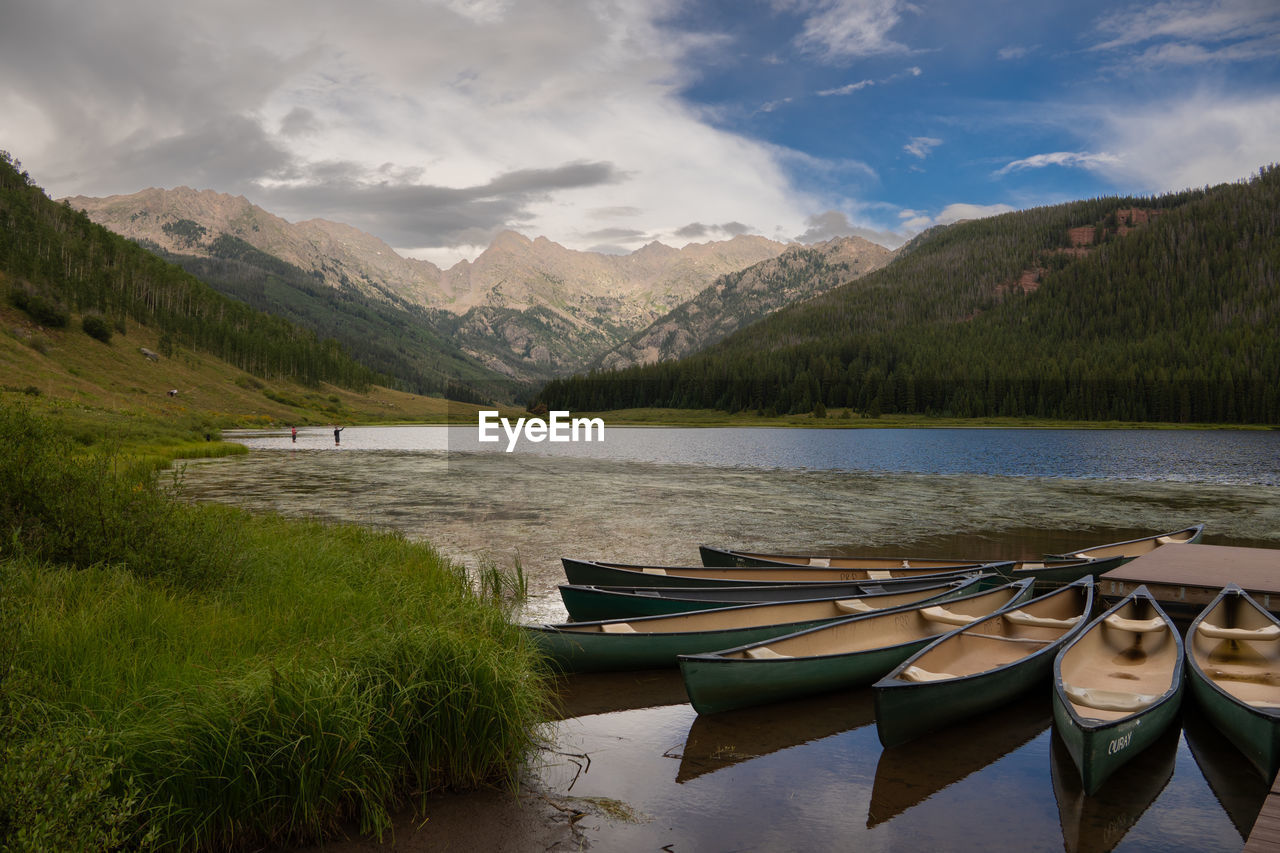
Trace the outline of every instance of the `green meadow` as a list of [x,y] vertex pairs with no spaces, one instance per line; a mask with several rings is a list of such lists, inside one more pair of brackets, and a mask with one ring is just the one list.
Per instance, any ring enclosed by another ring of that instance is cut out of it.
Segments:
[[547,687],[534,652],[508,617],[512,584],[474,580],[427,545],[368,529],[292,520],[182,501],[180,475],[156,468],[156,457],[187,450],[180,435],[155,439],[159,453],[121,454],[41,414],[6,400],[0,416],[0,621],[0,850],[227,850],[320,840],[349,821],[375,835],[388,828],[392,811],[437,790],[516,780],[546,718]]

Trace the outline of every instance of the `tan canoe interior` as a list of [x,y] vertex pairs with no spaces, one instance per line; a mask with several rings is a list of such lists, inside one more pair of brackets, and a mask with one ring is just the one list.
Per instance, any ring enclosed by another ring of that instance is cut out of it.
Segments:
[[1193,538],[1196,532],[1194,528],[1146,539],[1083,550],[1074,555],[1081,558],[1093,558],[1097,559],[1116,556],[1125,556],[1134,557],[1149,553],[1162,545],[1171,544],[1185,544]]
[[1090,629],[1062,654],[1061,675],[1065,692],[1079,717],[1103,720],[1118,719],[1150,706],[1170,688],[1179,660],[1173,626],[1159,617],[1148,601],[1137,599],[1128,603]]
[[714,631],[770,624],[783,624],[830,618],[851,617],[868,612],[915,603],[945,593],[945,587],[930,587],[913,591],[859,598],[791,602],[738,608],[720,609],[647,618],[642,620],[571,623],[557,626],[558,630],[590,633],[639,634]]
[[799,555],[752,553],[743,552],[742,556],[754,559],[768,560],[818,568],[887,569],[896,568],[907,568],[934,569],[961,568],[968,565],[973,565],[973,561],[962,561],[931,558],[869,558],[832,556],[826,557]]
[[959,564],[947,563],[929,567],[902,568],[901,562],[865,560],[860,562],[880,564],[875,566],[797,566],[793,568],[781,567],[641,567],[602,563],[603,566],[627,569],[650,575],[705,579],[725,579],[746,580],[761,584],[802,581],[826,583],[849,581],[884,580],[896,578],[914,578],[944,572],[980,569],[983,564],[975,563]]
[[1280,710],[1280,625],[1267,614],[1257,609],[1241,596],[1228,595],[1204,618],[1192,636],[1189,651],[1205,675],[1237,699],[1254,707]]
[[1065,587],[1057,592],[1003,614],[981,620],[923,653],[898,676],[904,681],[936,681],[981,673],[1015,662],[1045,647],[1065,634],[1089,616],[1085,611],[1088,595],[1079,587]]
[[752,659],[804,657],[852,653],[909,642],[946,633],[957,628],[952,619],[957,615],[977,620],[1004,606],[1017,592],[1008,588],[1001,588],[984,593],[951,600],[932,607],[874,615],[859,619],[838,623],[726,654],[727,658]]

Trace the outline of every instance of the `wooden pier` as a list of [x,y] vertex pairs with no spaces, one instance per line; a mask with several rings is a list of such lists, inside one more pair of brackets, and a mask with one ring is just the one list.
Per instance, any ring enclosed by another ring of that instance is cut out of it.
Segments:
[[1108,600],[1118,600],[1144,584],[1169,615],[1178,618],[1194,618],[1228,582],[1237,584],[1269,610],[1280,613],[1280,549],[1268,549],[1192,544],[1180,544],[1161,547],[1099,577],[1098,592]]

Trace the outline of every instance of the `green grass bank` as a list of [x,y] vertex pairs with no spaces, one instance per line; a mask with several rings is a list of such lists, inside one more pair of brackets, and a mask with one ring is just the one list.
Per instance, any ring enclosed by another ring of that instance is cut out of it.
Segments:
[[228,507],[185,504],[154,464],[84,444],[26,408],[5,404],[0,416],[0,621],[0,850],[94,849],[230,850],[320,840],[349,820],[374,835],[389,826],[391,811],[432,791],[516,779],[546,717],[547,690],[535,654],[508,618],[500,584],[477,584],[430,547],[367,529],[251,515]]

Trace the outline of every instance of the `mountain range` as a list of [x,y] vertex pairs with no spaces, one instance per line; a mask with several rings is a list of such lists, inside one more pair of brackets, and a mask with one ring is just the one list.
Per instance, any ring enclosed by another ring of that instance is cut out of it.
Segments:
[[[395,325],[413,329],[410,354],[397,360],[384,345],[376,356],[380,367],[406,380],[416,375],[412,361],[431,360],[463,382],[475,382],[484,374],[524,383],[569,374],[601,362],[617,364],[678,356],[718,339],[731,330],[774,309],[884,264],[892,253],[860,238],[847,238],[815,249],[834,270],[800,285],[777,270],[795,267],[806,248],[745,234],[720,242],[692,243],[678,249],[654,242],[626,256],[571,250],[544,237],[532,239],[511,231],[501,232],[480,256],[443,270],[430,262],[403,257],[382,240],[349,226],[320,219],[291,223],[237,196],[180,187],[102,198],[74,196],[63,201],[94,221],[184,266],[220,289],[267,311],[293,305],[291,319],[359,349],[369,345],[367,325],[355,340],[344,340],[344,324],[324,317],[325,310],[297,310],[300,291],[333,304],[336,293],[362,313],[384,316],[382,336],[394,336]],[[766,261],[781,264],[745,278],[726,279]],[[266,284],[242,285],[251,276],[245,265],[257,268]],[[638,334],[665,338],[661,344],[631,339]],[[317,292],[317,284],[331,289],[330,295]],[[354,308],[330,305],[340,313]]]

